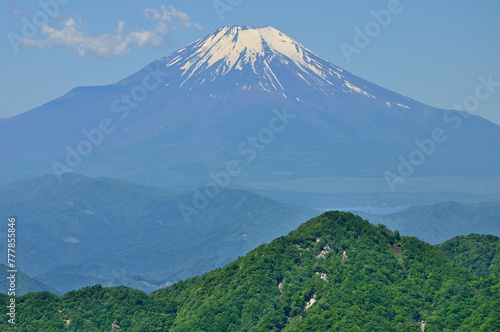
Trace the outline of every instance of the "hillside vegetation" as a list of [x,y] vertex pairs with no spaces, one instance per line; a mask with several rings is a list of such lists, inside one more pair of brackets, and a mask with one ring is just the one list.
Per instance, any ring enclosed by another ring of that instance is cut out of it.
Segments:
[[[278,238],[266,245],[262,245],[224,267],[155,292],[150,295],[123,287],[109,288],[94,286],[67,293],[60,297],[45,292],[25,295],[18,298],[18,331],[262,331],[421,331],[422,326],[426,331],[496,331],[500,325],[500,277],[497,273],[481,278],[447,257],[441,250],[413,237],[403,237],[381,225],[375,226],[350,213],[328,212],[303,224],[289,235]],[[7,322],[2,320],[0,329],[7,330]],[[9,298],[3,295],[1,299],[5,305]]]
[[460,265],[469,269],[475,274],[479,276],[486,276],[500,273],[500,238],[492,235],[485,235],[471,234],[467,236],[458,236],[436,246],[440,250],[445,253],[446,256]]

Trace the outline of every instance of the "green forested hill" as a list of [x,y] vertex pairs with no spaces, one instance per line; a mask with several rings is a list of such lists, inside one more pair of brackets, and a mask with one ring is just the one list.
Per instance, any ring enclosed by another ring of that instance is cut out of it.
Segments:
[[475,274],[481,276],[485,276],[495,274],[500,274],[500,238],[492,235],[485,235],[471,234],[466,236],[458,236],[436,246],[439,249],[449,258],[461,266],[468,268]]
[[[328,212],[303,224],[291,233],[259,247],[224,267],[155,292],[150,295],[123,287],[109,288],[94,286],[67,293],[60,297],[47,293],[29,294],[18,298],[18,319],[16,327],[18,331],[259,331],[420,331],[422,327],[427,331],[497,331],[500,327],[500,277],[497,273],[486,277],[477,276],[448,258],[439,249],[413,237],[402,237],[381,225],[375,226],[350,213]],[[0,323],[0,330],[6,330],[8,326],[5,320]],[[0,298],[5,305],[9,298],[4,295]]]

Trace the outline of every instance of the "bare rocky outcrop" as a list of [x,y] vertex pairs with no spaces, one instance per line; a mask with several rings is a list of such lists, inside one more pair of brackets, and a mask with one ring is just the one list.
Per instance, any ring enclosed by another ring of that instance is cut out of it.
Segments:
[[306,303],[305,310],[309,309],[316,301],[316,294],[313,294],[310,300]]
[[327,243],[322,250],[318,255],[317,258],[326,258],[326,255],[331,252],[331,248],[330,248]]
[[110,332],[116,332],[120,330],[120,326],[115,322],[117,321],[114,321],[111,326],[111,328]]
[[327,274],[325,273],[316,272],[316,275],[319,275],[320,279],[325,280],[323,281],[329,282]]

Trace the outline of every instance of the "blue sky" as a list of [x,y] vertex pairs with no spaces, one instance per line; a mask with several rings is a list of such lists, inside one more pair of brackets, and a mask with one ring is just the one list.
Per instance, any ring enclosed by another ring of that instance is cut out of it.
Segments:
[[[475,1],[429,0],[339,1],[247,0],[153,1],[40,0],[5,0],[0,3],[1,40],[0,49],[1,78],[0,118],[22,113],[62,95],[77,86],[102,85],[113,83],[135,72],[154,60],[174,51],[222,26],[242,25],[253,26],[273,26],[296,40],[317,54],[336,65],[384,87],[433,106],[449,109],[468,101],[471,112],[500,124],[500,2],[495,0]],[[490,81],[489,87],[482,87],[482,98],[475,97],[477,86]],[[358,31],[367,36],[363,39]]]

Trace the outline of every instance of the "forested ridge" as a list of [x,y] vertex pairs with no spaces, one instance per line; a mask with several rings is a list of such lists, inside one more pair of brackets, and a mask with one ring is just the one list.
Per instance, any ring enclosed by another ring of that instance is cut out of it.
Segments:
[[[450,250],[440,246],[433,246],[414,237],[403,237],[382,225],[375,226],[353,214],[335,211],[325,213],[302,224],[298,229],[267,244],[262,245],[224,267],[155,292],[150,295],[124,287],[104,288],[97,286],[88,287],[59,296],[45,292],[28,294],[16,298],[17,310],[15,328],[4,319],[0,323],[0,330],[25,331],[370,331],[448,331],[496,331],[500,329],[500,276],[496,273],[473,273],[474,262],[467,261],[477,258],[474,247],[494,242],[494,238],[454,239],[453,248],[464,246],[464,250]],[[0,298],[6,306],[10,298],[3,294]],[[488,244],[490,252],[497,250]],[[461,252],[458,260],[456,252]]]
[[475,274],[481,276],[491,275],[500,273],[500,237],[489,235],[470,234],[466,236],[457,236],[441,244],[437,245],[437,248],[444,252],[446,256],[458,263],[460,265],[469,269]]

